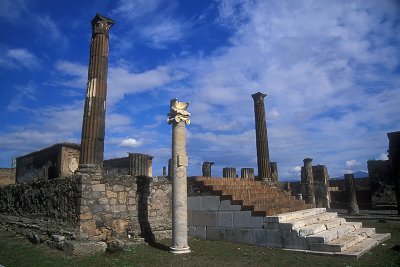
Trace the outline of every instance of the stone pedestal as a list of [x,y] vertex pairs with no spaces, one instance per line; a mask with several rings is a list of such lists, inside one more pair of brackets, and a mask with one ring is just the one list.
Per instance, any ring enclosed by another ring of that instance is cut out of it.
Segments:
[[172,227],[173,243],[170,252],[176,254],[189,253],[190,249],[188,245],[188,232],[187,209],[187,174],[188,158],[186,154],[186,132],[185,125],[190,123],[189,117],[190,113],[186,111],[189,104],[190,103],[177,101],[177,99],[170,100],[170,111],[168,121],[168,123],[172,125],[172,160],[171,164],[172,174],[172,196],[173,200],[172,221]]
[[262,180],[266,178],[271,178],[270,167],[269,153],[267,132],[266,121],[265,109],[264,104],[264,97],[267,95],[260,92],[252,95],[254,102],[255,119],[256,137],[257,158],[258,174],[257,180]]
[[211,166],[214,165],[214,162],[205,161],[207,162],[203,162],[202,167],[202,176],[205,177],[212,177],[211,172]]
[[252,168],[242,168],[241,171],[241,178],[245,178],[254,179],[254,169]]
[[354,182],[354,178],[353,174],[346,174],[344,175],[345,179],[345,185],[347,197],[347,212],[350,214],[355,214],[359,213],[359,208],[357,202],[356,195],[356,191]]
[[92,19],[92,34],[90,50],[90,56],[86,94],[82,128],[81,145],[80,164],[88,165],[93,164],[101,166],[103,163],[104,145],[105,125],[106,101],[107,89],[108,57],[109,35],[109,30],[114,23],[114,21],[98,14]]
[[235,178],[237,177],[236,168],[232,167],[225,167],[227,168],[223,168],[223,177],[226,178]]
[[314,185],[312,167],[312,160],[311,158],[307,158],[303,160],[304,164],[304,165],[301,170],[301,189],[303,197],[303,198],[307,204],[315,204]]
[[389,141],[389,147],[388,151],[389,161],[391,162],[393,173],[393,178],[395,186],[396,196],[398,214],[400,217],[400,131],[396,132],[392,132],[388,133],[387,134]]

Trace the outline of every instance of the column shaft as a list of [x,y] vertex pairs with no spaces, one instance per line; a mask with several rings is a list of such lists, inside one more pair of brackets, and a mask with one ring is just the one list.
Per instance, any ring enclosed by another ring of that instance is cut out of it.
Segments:
[[266,95],[259,92],[252,95],[254,102],[255,119],[256,137],[257,158],[258,174],[258,179],[261,180],[264,178],[271,178],[268,142],[265,111],[264,102],[264,98]]
[[353,174],[346,174],[344,175],[345,179],[345,183],[347,198],[347,212],[350,214],[355,213],[359,213],[359,208],[357,203],[356,192]]

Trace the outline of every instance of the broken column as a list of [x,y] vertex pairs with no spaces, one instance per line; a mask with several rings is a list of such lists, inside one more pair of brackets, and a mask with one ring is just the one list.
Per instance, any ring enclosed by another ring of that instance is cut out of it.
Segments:
[[359,213],[359,208],[357,202],[355,185],[354,180],[354,175],[352,174],[346,174],[344,175],[345,181],[345,185],[347,197],[347,212],[350,214]]
[[186,110],[189,104],[188,102],[180,102],[176,99],[172,99],[170,102],[170,111],[168,121],[168,123],[172,125],[172,160],[171,164],[172,174],[172,198],[173,202],[172,219],[172,231],[173,243],[170,252],[176,254],[189,253],[190,249],[188,245],[188,230],[187,211],[187,174],[188,158],[186,152],[186,132],[185,125],[190,123],[189,115],[191,114]]
[[205,161],[207,162],[203,162],[202,167],[202,176],[205,177],[211,177],[211,167],[214,163],[215,162]]
[[270,166],[271,178],[274,184],[277,185],[278,185],[279,179],[278,175],[277,162],[270,162]]
[[106,102],[107,88],[108,59],[109,37],[109,30],[115,22],[113,20],[97,14],[91,22],[92,28],[92,33],[90,51],[90,57],[88,74],[88,78],[84,111],[82,128],[81,145],[80,164],[86,167],[91,166],[102,166],[103,162],[104,147],[105,125]]
[[241,168],[241,178],[255,179],[254,178],[254,169],[252,168]]
[[152,177],[152,161],[153,157],[149,155],[138,153],[129,153],[130,169],[130,175],[135,176],[141,176]]
[[315,204],[314,185],[312,167],[312,160],[311,158],[307,158],[303,160],[304,164],[304,165],[301,169],[301,189],[303,197],[303,198],[307,204]]
[[316,207],[321,208],[330,208],[330,202],[329,181],[329,176],[327,168],[325,165],[318,165],[312,167],[313,175],[315,198]]
[[223,177],[226,178],[235,178],[237,177],[236,168],[232,167],[227,167],[223,168]]
[[389,161],[391,162],[393,173],[393,178],[395,187],[397,204],[398,215],[400,216],[400,131],[396,132],[392,132],[388,133],[387,134],[389,141],[389,146],[388,153]]
[[166,176],[167,172],[166,174],[166,166],[163,166],[163,171],[162,169],[163,176]]
[[252,95],[254,102],[255,119],[256,137],[257,158],[258,174],[258,180],[267,179],[271,178],[270,171],[269,151],[268,146],[268,141],[266,123],[266,119],[264,103],[264,97],[267,95],[259,92]]

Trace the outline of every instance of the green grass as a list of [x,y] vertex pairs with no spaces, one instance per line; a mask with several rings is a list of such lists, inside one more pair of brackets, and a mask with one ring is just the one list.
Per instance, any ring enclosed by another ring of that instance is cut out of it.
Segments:
[[99,254],[87,257],[74,258],[66,256],[61,252],[50,248],[43,244],[39,245],[31,244],[26,238],[18,236],[11,232],[0,230],[0,263],[6,267],[17,266],[150,266],[154,267],[159,266],[237,266],[327,266],[400,266],[400,223],[379,223],[363,221],[364,227],[375,227],[378,232],[391,232],[391,239],[376,247],[364,255],[358,260],[347,258],[312,255],[287,251],[279,249],[266,248],[214,241],[205,241],[192,238],[188,241],[193,253],[181,255],[174,255],[165,250],[170,244],[170,240],[164,240],[157,248],[146,245],[131,246],[120,252]]

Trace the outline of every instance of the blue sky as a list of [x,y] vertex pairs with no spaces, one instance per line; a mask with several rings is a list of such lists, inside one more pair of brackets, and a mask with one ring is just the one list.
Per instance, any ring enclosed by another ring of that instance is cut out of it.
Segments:
[[400,2],[379,0],[361,1],[265,1],[179,1],[141,0],[99,1],[0,0],[2,26],[0,30],[0,124],[0,167],[10,167],[12,156],[19,156],[58,142],[80,142],[81,125],[89,56],[91,30],[90,21],[98,12],[117,21],[110,32],[110,49],[105,150],[105,158],[127,156],[126,152],[146,153],[154,156],[153,174],[160,175],[171,153],[171,126],[166,123],[170,98],[190,102],[191,124],[187,126],[188,136],[189,175],[200,175],[202,161],[214,161],[213,175],[221,175],[223,167],[256,167],[256,156],[253,103],[251,94],[260,91],[268,95],[265,99],[271,161],[277,161],[280,179],[298,179],[300,167],[306,157],[314,158],[313,164],[326,164],[331,177],[339,176],[343,173],[367,169],[366,161],[370,159],[385,159],[388,143],[386,132],[400,131]]

